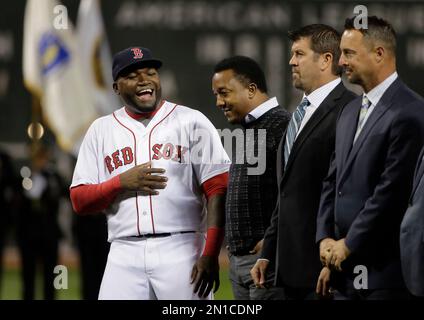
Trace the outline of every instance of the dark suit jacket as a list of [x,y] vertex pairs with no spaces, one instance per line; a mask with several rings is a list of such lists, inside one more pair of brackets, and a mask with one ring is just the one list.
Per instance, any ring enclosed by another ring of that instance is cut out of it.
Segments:
[[401,225],[400,244],[403,276],[408,289],[413,294],[419,296],[424,296],[424,164],[422,160],[424,155],[424,148],[418,159],[417,167],[415,175],[413,187],[408,208],[406,212]]
[[272,222],[266,233],[262,252],[262,256],[273,262],[276,260],[276,285],[286,285],[299,288],[314,288],[321,268],[318,248],[315,243],[316,220],[323,179],[327,176],[331,156],[334,151],[336,120],[341,108],[355,97],[353,93],[348,91],[341,82],[324,100],[299,134],[293,145],[286,169],[283,176],[284,149],[285,135],[281,140],[277,155],[277,173],[279,185],[279,200],[273,215]]
[[351,254],[342,266],[345,271],[341,279],[352,281],[356,275],[351,270],[357,265],[364,265],[368,269],[368,289],[387,289],[404,287],[404,282],[401,275],[399,245],[399,229],[402,218],[406,210],[411,189],[414,170],[418,155],[424,142],[424,100],[405,85],[398,77],[386,91],[365,124],[354,145],[352,146],[361,105],[361,96],[354,100],[343,109],[337,124],[335,157],[330,168],[329,175],[324,184],[317,223],[317,242],[326,237],[338,239],[344,238]]

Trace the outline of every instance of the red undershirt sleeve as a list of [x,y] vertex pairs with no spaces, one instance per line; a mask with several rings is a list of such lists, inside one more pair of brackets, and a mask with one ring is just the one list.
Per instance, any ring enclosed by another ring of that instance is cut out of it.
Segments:
[[202,185],[203,190],[205,195],[208,201],[213,195],[220,194],[225,194],[227,189],[228,181],[228,172],[227,172],[220,174],[213,177],[205,181]]
[[81,185],[71,188],[70,192],[70,196],[73,208],[76,213],[80,214],[97,213],[102,211],[111,205],[114,200],[121,190],[119,175],[102,183],[98,184]]
[[[218,257],[224,237],[224,228],[213,226],[208,228],[207,232],[205,248],[202,256],[209,256]],[[209,200],[212,196],[220,194],[225,194],[227,189],[228,181],[228,172],[226,172],[213,177],[202,184],[203,190],[206,197]]]

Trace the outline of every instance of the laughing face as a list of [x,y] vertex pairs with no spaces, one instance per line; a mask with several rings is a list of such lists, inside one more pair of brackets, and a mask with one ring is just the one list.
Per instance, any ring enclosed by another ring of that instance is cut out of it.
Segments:
[[222,110],[229,123],[240,123],[249,111],[248,107],[249,105],[249,89],[239,81],[232,70],[226,70],[215,73],[212,79],[212,89],[216,99],[216,106]]
[[127,107],[132,111],[136,113],[145,112],[151,112],[155,110],[161,101],[161,86],[158,72],[155,68],[149,67],[142,68],[134,68],[122,73],[114,84],[114,89],[117,94],[121,96]]

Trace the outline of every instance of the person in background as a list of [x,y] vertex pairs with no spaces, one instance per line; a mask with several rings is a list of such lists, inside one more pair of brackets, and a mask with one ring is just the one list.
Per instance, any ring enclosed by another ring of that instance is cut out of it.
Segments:
[[3,251],[5,243],[12,221],[13,212],[12,214],[14,200],[16,199],[18,181],[16,177],[10,156],[4,151],[0,150],[0,295],[1,295],[3,268]]
[[58,221],[58,217],[59,205],[62,197],[66,197],[68,193],[66,186],[51,160],[52,155],[51,150],[47,145],[40,143],[31,146],[31,170],[30,183],[25,186],[21,193],[22,199],[17,222],[17,240],[20,251],[22,264],[23,296],[24,300],[33,300],[35,297],[35,282],[37,271],[37,266],[41,265],[43,278],[43,299],[52,301],[55,297],[54,279],[55,275],[54,270],[55,266],[58,265],[58,249],[59,241],[62,235]]
[[82,300],[97,300],[98,298],[101,282],[106,264],[110,246],[109,242],[107,240],[107,221],[105,216],[101,214],[95,215],[74,215],[72,229],[78,249],[80,258],[80,277]]

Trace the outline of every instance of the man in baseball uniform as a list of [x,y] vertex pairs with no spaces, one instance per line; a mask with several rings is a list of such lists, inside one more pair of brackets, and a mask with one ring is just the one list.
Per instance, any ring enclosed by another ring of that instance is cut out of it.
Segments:
[[95,120],[88,130],[81,146],[71,186],[71,199],[75,211],[81,214],[104,211],[108,219],[108,240],[111,245],[98,299],[212,299],[211,290],[219,288],[219,271],[218,256],[223,238],[224,212],[225,195],[230,161],[222,146],[218,133],[209,120],[200,112],[162,99],[158,70],[163,62],[154,58],[148,48],[132,47],[117,53],[113,60],[114,90],[122,99],[125,105],[113,113]]

